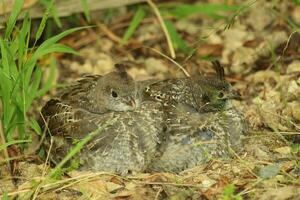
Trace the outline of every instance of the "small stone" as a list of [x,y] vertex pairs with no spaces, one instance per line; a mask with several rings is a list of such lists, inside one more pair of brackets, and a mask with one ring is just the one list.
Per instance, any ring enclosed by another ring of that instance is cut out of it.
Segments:
[[260,160],[268,159],[269,157],[268,153],[264,151],[260,148],[255,148],[254,150],[254,154],[256,157],[257,158]]
[[300,25],[300,6],[294,6],[294,9],[292,13],[291,14],[293,20],[299,25]]
[[284,146],[286,147],[282,147],[274,149],[274,151],[275,151],[281,154],[285,154],[286,155],[291,153],[291,148],[288,146]]
[[300,61],[296,61],[292,62],[292,63],[288,65],[287,70],[287,74],[290,74],[296,72],[300,72]]
[[113,193],[117,191],[122,188],[125,188],[123,186],[112,182],[107,182],[106,185],[108,192]]
[[207,179],[203,181],[202,180],[201,186],[204,188],[208,188],[215,184],[216,182],[216,181],[211,179]]
[[273,164],[275,165],[269,165],[261,168],[259,172],[259,176],[263,178],[270,178],[274,177],[279,173],[280,169],[279,165],[277,164]]
[[168,71],[168,67],[164,64],[162,60],[157,59],[153,58],[149,58],[145,60],[145,65],[148,73],[151,74],[162,73],[166,73]]

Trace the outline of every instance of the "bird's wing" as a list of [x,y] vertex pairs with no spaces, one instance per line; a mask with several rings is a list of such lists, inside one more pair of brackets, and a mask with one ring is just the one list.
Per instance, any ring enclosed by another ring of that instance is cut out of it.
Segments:
[[90,76],[86,76],[79,80],[74,83],[72,83],[63,89],[60,94],[61,100],[70,104],[76,104],[77,101],[81,99],[85,99],[87,96],[87,92],[91,90],[91,89],[96,83],[102,76],[98,75],[88,75]]

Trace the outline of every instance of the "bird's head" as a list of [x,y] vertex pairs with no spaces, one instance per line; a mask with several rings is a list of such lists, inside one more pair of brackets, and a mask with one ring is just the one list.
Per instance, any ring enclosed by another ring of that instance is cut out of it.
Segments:
[[213,61],[215,62],[212,62],[216,72],[216,76],[203,78],[198,81],[200,85],[201,89],[201,100],[202,102],[200,110],[207,111],[213,111],[220,110],[224,109],[229,99],[233,99],[238,97],[238,94],[234,91],[233,90],[230,84],[225,80],[224,73],[224,68],[222,67],[218,61]]
[[126,111],[133,110],[139,106],[140,102],[137,90],[137,86],[136,83],[130,75],[128,75],[124,68],[121,68],[118,64],[117,70],[105,75],[99,79],[97,85],[99,88],[97,89],[98,93],[98,103],[102,103],[107,110],[114,111]]

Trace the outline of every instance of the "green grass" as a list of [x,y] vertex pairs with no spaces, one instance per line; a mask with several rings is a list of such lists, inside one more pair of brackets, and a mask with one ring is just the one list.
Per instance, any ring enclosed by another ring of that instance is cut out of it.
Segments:
[[235,194],[236,192],[236,187],[232,184],[230,184],[224,187],[226,188],[224,188],[223,193],[222,200],[241,200],[243,199],[242,196],[241,196],[237,194]]
[[[37,133],[41,132],[36,120],[27,116],[27,113],[32,105],[33,101],[41,97],[52,87],[52,83],[54,78],[55,66],[52,66],[50,70],[50,74],[43,85],[41,84],[44,73],[38,63],[39,60],[56,52],[72,53],[76,54],[75,50],[57,42],[64,37],[83,28],[75,28],[67,30],[46,40],[39,46],[35,46],[36,42],[42,34],[48,17],[48,12],[44,15],[34,36],[35,40],[33,46],[30,46],[31,32],[31,21],[27,13],[20,26],[16,26],[17,17],[20,12],[24,0],[16,0],[13,10],[7,22],[4,36],[0,36],[0,82],[0,98],[3,111],[0,116],[3,128],[2,133],[7,143],[1,146],[1,150],[12,144],[28,142],[30,137],[28,129],[30,128],[34,129]],[[51,11],[52,3],[48,9]]]
[[193,5],[189,4],[187,4],[181,3],[183,4],[179,4],[172,6],[162,6],[162,10],[163,9],[170,15],[177,18],[178,19],[183,19],[196,14],[203,14],[215,19],[224,19],[228,17],[228,12],[233,11],[237,11],[242,7],[237,5],[217,4],[210,4],[198,3]]
[[[192,15],[199,14],[203,14],[216,20],[225,19],[229,19],[232,12],[237,12],[244,7],[237,5],[217,4],[209,4],[199,3],[193,4],[175,3],[170,4],[158,4],[161,13],[165,18],[170,16],[176,20],[182,20]],[[142,21],[149,12],[149,7],[143,6],[135,6],[134,15],[127,29],[124,34],[122,39],[121,44],[122,45],[126,44],[133,35],[136,30]],[[176,29],[174,25],[174,20],[169,20],[165,19],[164,22],[173,45],[175,49],[188,55],[192,50],[187,44],[180,34]]]
[[130,23],[130,24],[123,36],[121,43],[121,45],[123,45],[127,43],[129,39],[130,39],[137,28],[144,18],[146,14],[146,13],[145,9],[141,6],[138,6],[134,16]]

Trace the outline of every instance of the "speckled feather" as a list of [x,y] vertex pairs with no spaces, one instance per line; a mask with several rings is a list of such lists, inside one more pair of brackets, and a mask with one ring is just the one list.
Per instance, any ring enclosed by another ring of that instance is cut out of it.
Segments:
[[169,107],[169,106],[176,107],[179,103],[196,109],[199,113],[206,112],[222,110],[225,104],[226,100],[232,96],[232,91],[229,83],[225,81],[224,76],[224,70],[218,62],[214,62],[213,65],[216,71],[216,76],[205,77],[200,75],[195,75],[191,77],[175,79],[171,79],[159,81],[148,86],[144,93],[144,99],[150,99],[154,101],[162,102],[164,106]]
[[[70,85],[64,89],[60,96],[60,100],[64,103],[73,107],[81,108],[93,113],[104,113],[108,111],[122,111],[133,110],[140,102],[140,97],[138,93],[138,89],[135,81],[124,71],[118,70],[102,76],[99,75],[87,76],[76,82]],[[118,97],[112,97],[112,92],[116,93]]]
[[[109,112],[101,114],[93,114],[81,109],[74,109],[68,105],[64,105],[58,100],[50,100],[43,109],[42,113],[48,122],[48,126],[54,139],[51,154],[52,160],[56,163],[60,161],[67,153],[73,145],[75,141],[82,139],[89,133],[93,131],[112,118],[118,118],[117,122],[106,128],[97,136],[88,143],[74,159],[80,163],[80,169],[99,171],[107,171],[116,172],[122,174],[126,174],[131,171],[141,171],[145,169],[156,153],[160,139],[163,126],[162,121],[163,113],[159,110],[160,104],[152,102],[143,102],[140,108],[130,112]],[[50,146],[49,139],[46,143],[47,149]]]
[[179,172],[186,169],[191,168],[204,163],[213,158],[228,158],[230,155],[229,147],[234,150],[239,150],[241,146],[241,139],[242,135],[246,130],[244,119],[240,113],[232,107],[218,112],[209,112],[201,114],[195,111],[194,112],[181,107],[177,107],[169,111],[169,117],[167,120],[167,126],[168,130],[166,134],[168,136],[163,146],[162,144],[159,151],[161,154],[154,159],[148,169],[150,171],[158,171]]

